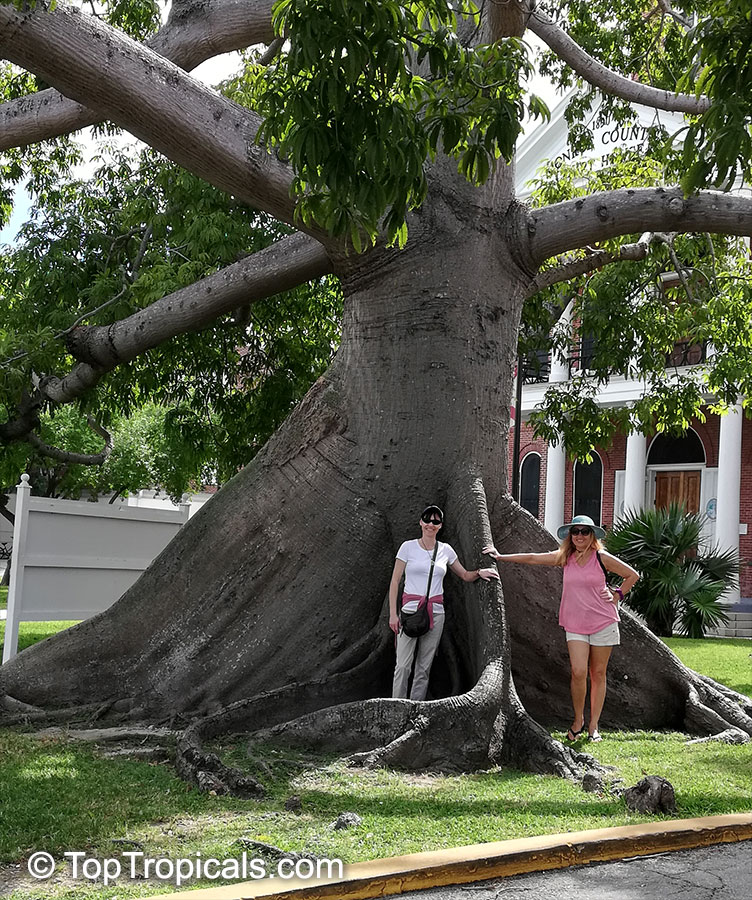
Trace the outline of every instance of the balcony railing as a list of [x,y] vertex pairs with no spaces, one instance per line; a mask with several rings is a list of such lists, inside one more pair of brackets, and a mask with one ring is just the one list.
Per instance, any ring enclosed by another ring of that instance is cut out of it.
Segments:
[[531,358],[529,358],[522,363],[522,380],[523,384],[536,384],[547,383],[549,379],[551,367],[550,358],[549,354],[542,352]]
[[[672,351],[666,354],[666,367],[671,368],[696,365],[703,362],[707,359],[707,343],[693,343],[689,341],[676,342]],[[541,352],[537,357],[528,358],[522,365],[522,376],[523,384],[539,384],[548,382],[551,369],[551,360],[550,355]],[[567,360],[569,379],[576,374],[586,373],[591,368],[590,363],[594,355],[595,342],[591,339],[584,342],[571,352]]]

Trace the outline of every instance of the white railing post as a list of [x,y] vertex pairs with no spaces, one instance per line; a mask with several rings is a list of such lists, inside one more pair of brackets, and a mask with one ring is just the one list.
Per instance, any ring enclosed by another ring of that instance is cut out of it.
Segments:
[[183,518],[183,525],[187,522],[190,516],[191,502],[191,493],[184,493],[181,498],[181,502],[179,506],[179,510]]
[[24,570],[28,524],[29,500],[31,488],[28,474],[24,473],[21,477],[21,483],[17,485],[13,545],[13,556],[8,597],[8,604],[2,663],[4,663],[16,655],[21,611],[20,604]]

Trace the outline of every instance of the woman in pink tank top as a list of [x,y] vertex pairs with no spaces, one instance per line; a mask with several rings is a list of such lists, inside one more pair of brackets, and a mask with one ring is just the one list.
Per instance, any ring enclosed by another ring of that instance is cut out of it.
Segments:
[[[614,645],[620,644],[618,604],[639,579],[639,574],[627,564],[603,550],[601,541],[606,532],[588,516],[578,515],[557,530],[557,535],[562,544],[558,551],[541,553],[499,554],[492,545],[482,551],[501,561],[538,565],[560,566],[563,570],[563,585],[558,622],[565,630],[570,661],[571,675],[570,684],[574,718],[566,736],[569,741],[576,741],[586,728],[584,714],[588,674],[590,678],[590,712],[588,735],[591,741],[601,741],[598,725],[605,698],[607,665]],[[612,588],[607,585],[606,572],[611,572],[623,578],[620,588]]]

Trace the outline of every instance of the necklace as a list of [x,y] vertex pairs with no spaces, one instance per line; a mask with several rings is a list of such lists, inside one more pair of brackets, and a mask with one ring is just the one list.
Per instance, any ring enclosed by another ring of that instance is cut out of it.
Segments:
[[430,553],[433,549],[434,548],[428,548],[424,543],[422,538],[418,539],[419,546],[425,551]]

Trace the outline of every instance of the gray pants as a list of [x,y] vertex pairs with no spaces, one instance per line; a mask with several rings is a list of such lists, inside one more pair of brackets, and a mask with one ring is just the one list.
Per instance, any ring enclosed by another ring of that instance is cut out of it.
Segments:
[[445,615],[434,615],[434,627],[419,638],[410,638],[400,631],[397,638],[396,657],[392,697],[397,698],[407,698],[407,688],[414,655],[415,665],[410,699],[424,700],[426,696],[431,665],[439,645],[444,625]]

